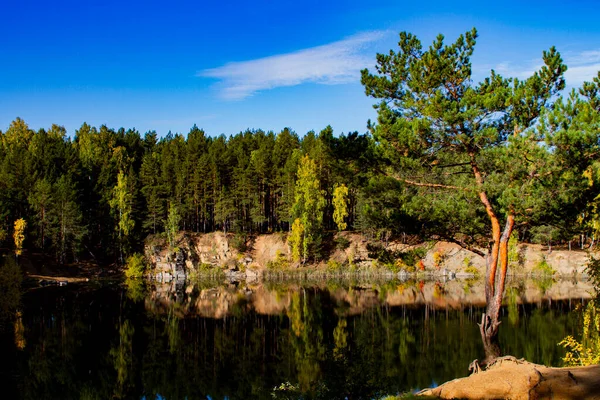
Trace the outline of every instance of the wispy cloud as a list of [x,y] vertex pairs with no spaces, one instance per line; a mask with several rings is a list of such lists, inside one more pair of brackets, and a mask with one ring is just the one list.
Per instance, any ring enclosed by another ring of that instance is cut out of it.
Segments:
[[[584,81],[590,81],[597,75],[600,70],[600,50],[589,50],[580,52],[569,52],[562,54],[564,62],[568,68],[565,74],[566,83],[568,87],[578,87],[582,85]],[[541,68],[543,64],[540,59],[521,64],[506,62],[501,63],[495,66],[496,72],[508,77],[513,76],[521,79],[525,79]]]
[[364,54],[366,48],[385,36],[385,31],[372,31],[355,35],[343,40],[320,46],[297,51],[248,61],[228,63],[220,67],[201,71],[197,75],[201,77],[214,78],[220,81],[216,86],[219,90],[220,97],[230,100],[237,100],[246,98],[257,92],[278,87],[294,86],[304,83],[339,84],[357,81],[360,69],[373,63],[374,58],[372,53]]

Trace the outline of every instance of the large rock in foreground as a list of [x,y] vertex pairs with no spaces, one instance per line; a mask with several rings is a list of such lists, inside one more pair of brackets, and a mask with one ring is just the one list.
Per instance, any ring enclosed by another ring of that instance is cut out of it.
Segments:
[[536,399],[600,399],[600,365],[584,367],[558,368],[551,368],[508,357],[499,359],[483,372],[475,373],[468,377],[454,380],[433,389],[426,389],[418,394],[446,399],[511,399],[515,400]]

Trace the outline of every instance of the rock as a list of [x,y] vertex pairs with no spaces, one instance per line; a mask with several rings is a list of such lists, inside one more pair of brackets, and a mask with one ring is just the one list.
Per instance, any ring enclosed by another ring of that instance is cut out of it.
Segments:
[[481,372],[472,374],[468,377],[454,380],[441,385],[436,388],[423,390],[417,395],[432,396],[445,399],[461,398],[466,399],[498,398],[513,399],[540,399],[544,398],[561,399],[600,399],[600,364],[586,367],[556,368],[551,368],[508,357],[501,357],[486,370]]
[[407,280],[410,276],[411,275],[407,272],[403,270],[401,270],[398,274],[398,278],[402,280]]
[[227,266],[228,271],[238,271],[239,269],[237,264],[233,263],[228,263]]
[[245,274],[247,278],[256,278],[260,275],[259,274],[257,271],[247,268]]

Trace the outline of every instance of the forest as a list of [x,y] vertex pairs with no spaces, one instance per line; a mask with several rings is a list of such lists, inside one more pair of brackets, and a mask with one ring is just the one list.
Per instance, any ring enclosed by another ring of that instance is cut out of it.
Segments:
[[448,45],[440,35],[428,50],[411,34],[401,33],[398,53],[378,54],[376,71],[363,70],[361,80],[367,95],[377,100],[378,121],[369,122],[367,132],[335,133],[330,126],[300,135],[286,127],[279,132],[250,130],[231,135],[211,136],[195,125],[186,133],[169,133],[161,138],[154,130],[143,134],[134,129],[93,127],[85,123],[71,135],[59,125],[33,131],[23,119],[16,118],[5,131],[0,131],[0,248],[7,252],[27,250],[42,253],[62,264],[89,258],[103,264],[123,260],[123,256],[140,250],[147,235],[180,231],[209,232],[218,230],[239,235],[292,231],[290,242],[297,241],[305,260],[318,253],[322,233],[338,229],[358,231],[373,239],[400,235],[453,241],[476,251],[500,240],[500,220],[508,222],[520,241],[593,247],[600,228],[598,205],[600,96],[600,76],[565,94],[564,66],[559,53],[553,48],[543,53],[544,66],[527,79],[503,78],[494,71],[478,85],[472,83],[470,59],[477,35],[474,29]]

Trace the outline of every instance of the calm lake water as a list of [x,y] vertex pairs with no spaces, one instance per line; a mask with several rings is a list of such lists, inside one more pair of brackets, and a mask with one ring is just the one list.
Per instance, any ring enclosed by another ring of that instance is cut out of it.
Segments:
[[[23,294],[18,312],[0,325],[0,382],[3,391],[0,397],[12,399],[100,399],[121,398],[144,399],[337,399],[373,399],[431,386],[468,374],[467,367],[472,360],[484,357],[477,324],[482,311],[480,284],[471,282],[317,282],[224,283],[208,281],[185,285],[167,284],[147,288],[140,284],[70,284],[66,286],[30,289]],[[556,344],[566,336],[577,332],[578,314],[572,311],[582,302],[586,288],[571,282],[557,284],[547,283],[514,284],[509,291],[500,334],[501,347],[504,353],[549,365],[558,365],[565,351]]]

